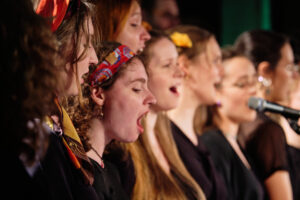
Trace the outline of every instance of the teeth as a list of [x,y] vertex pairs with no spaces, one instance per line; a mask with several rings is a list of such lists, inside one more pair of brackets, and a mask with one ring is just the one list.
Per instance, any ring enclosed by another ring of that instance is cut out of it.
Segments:
[[140,48],[138,51],[138,53],[142,53],[143,52],[143,48]]

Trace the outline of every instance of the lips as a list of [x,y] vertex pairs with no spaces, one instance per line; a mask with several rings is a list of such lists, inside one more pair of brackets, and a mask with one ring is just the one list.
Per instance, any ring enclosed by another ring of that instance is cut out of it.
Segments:
[[144,131],[144,127],[142,125],[142,121],[143,117],[150,111],[147,111],[141,115],[137,120],[137,126],[139,133],[143,133]]
[[179,85],[173,85],[175,86],[171,86],[169,89],[172,93],[173,94],[176,96],[179,96],[179,92],[178,89]]

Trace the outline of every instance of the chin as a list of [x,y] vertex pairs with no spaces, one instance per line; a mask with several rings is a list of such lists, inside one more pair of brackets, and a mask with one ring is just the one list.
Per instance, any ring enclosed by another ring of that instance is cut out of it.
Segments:
[[244,121],[248,122],[251,122],[255,120],[257,116],[257,115],[256,111],[251,110],[251,111],[246,114],[245,116],[247,116],[247,119]]

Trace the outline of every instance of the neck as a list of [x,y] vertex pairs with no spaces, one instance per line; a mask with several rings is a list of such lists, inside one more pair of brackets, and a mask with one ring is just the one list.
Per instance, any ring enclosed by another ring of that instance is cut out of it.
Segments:
[[92,119],[90,123],[90,129],[88,130],[88,134],[90,138],[90,142],[91,146],[95,149],[97,153],[93,152],[95,151],[91,150],[87,153],[89,157],[99,162],[102,162],[97,154],[98,153],[101,157],[102,157],[105,147],[111,140],[105,133],[105,131],[102,122],[98,119]]
[[237,138],[237,136],[238,132],[239,124],[234,122],[226,117],[222,116],[224,117],[220,116],[222,117],[216,119],[216,123],[225,136],[233,138]]
[[182,91],[182,98],[178,106],[174,109],[168,112],[168,117],[186,134],[196,134],[194,131],[193,120],[194,122],[194,116],[196,109],[201,103],[199,100],[189,88],[185,87],[184,87]]
[[147,137],[151,138],[149,139],[151,140],[149,141],[156,140],[155,133],[154,134],[154,129],[157,118],[157,113],[151,110],[150,111],[147,115],[146,118],[146,127]]

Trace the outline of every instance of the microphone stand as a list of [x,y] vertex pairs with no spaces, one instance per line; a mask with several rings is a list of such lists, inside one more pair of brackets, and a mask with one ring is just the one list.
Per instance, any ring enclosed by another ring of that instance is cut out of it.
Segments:
[[287,122],[288,121],[290,126],[296,133],[300,135],[300,126],[298,124],[298,119],[292,118],[287,118]]

